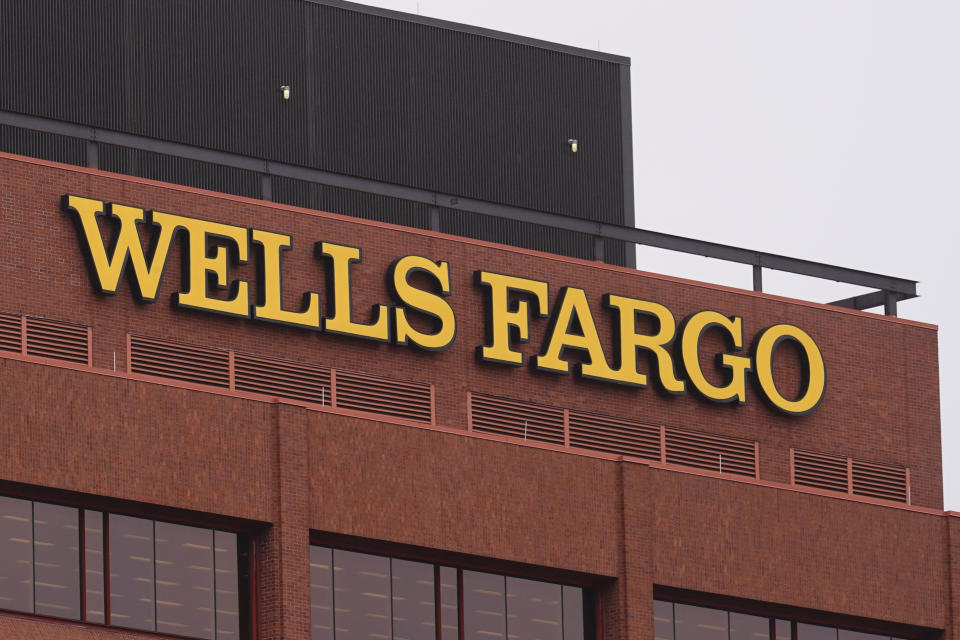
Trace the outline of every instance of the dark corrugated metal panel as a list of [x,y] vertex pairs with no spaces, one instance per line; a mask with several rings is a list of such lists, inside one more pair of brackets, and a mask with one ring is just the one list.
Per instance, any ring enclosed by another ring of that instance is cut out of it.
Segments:
[[[319,68],[319,154],[311,160],[325,169],[584,218],[614,222],[623,220],[619,65],[428,26],[318,5],[322,17],[314,64]],[[571,138],[579,140],[579,153],[571,153],[566,141]]]
[[491,218],[457,210],[441,209],[440,222],[440,231],[447,233],[530,249],[556,253],[563,255],[587,259],[594,259],[594,241],[592,237],[564,230],[516,221]]
[[20,128],[0,125],[0,151],[38,158],[75,165],[84,166],[86,162],[86,146],[83,141],[70,137],[21,129]]
[[[621,223],[624,219],[623,126],[620,64],[442,27],[299,0],[33,0],[0,0],[0,108],[431,190],[593,220]],[[190,177],[190,163],[126,153],[130,160],[106,159],[102,167],[191,185],[257,196],[260,188],[233,174],[201,168]],[[425,227],[426,214],[420,205],[402,205],[316,187],[310,205]],[[594,256],[573,233],[546,230],[522,243],[571,255]],[[449,227],[477,237],[494,236],[512,243],[525,226],[480,219]],[[291,85],[292,100],[280,99],[280,85]],[[580,152],[571,154],[567,139],[577,138]],[[607,261],[628,252],[610,247]],[[557,248],[543,241],[545,237],[558,237]]]
[[[305,63],[304,4],[297,0],[166,0],[162,2],[141,2],[137,11],[135,29],[150,44],[132,49],[131,93],[138,102],[133,106],[128,130],[140,134],[296,164],[307,164],[309,148],[306,79],[310,71]],[[280,98],[280,85],[293,86],[293,99],[285,101]]]
[[73,0],[3,0],[0,24],[0,105],[3,109],[109,128],[121,128],[124,121],[124,88],[120,62],[123,58],[124,18],[128,3],[123,0],[97,0],[93,2],[77,2]]
[[428,206],[388,197],[311,183],[293,179],[274,177],[272,185],[273,199],[277,202],[322,211],[424,229],[429,228],[430,219]]
[[109,145],[100,145],[100,168],[109,171],[198,188],[254,198],[260,198],[261,182],[259,174],[239,169]]

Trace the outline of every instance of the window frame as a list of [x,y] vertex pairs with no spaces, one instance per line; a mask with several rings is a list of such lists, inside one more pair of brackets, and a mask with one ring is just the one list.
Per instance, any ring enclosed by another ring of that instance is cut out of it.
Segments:
[[[238,563],[238,606],[240,621],[240,640],[251,640],[257,638],[257,560],[255,539],[265,526],[260,522],[192,511],[179,508],[145,504],[126,500],[32,486],[0,480],[0,495],[14,499],[75,509],[78,513],[78,537],[80,612],[80,618],[59,617],[36,612],[35,601],[31,612],[0,608],[0,615],[111,629],[118,631],[197,640],[192,636],[132,628],[110,622],[110,559],[109,516],[113,514],[148,520],[155,532],[155,522],[210,529],[215,539],[216,532],[236,534]],[[101,548],[103,562],[104,622],[88,620],[86,586],[86,511],[99,512],[102,519]],[[32,565],[30,575],[36,570]]]
[[837,628],[836,629],[891,637],[894,640],[929,640],[929,635],[924,629],[900,623],[887,622],[874,619],[764,602],[730,596],[721,595],[663,586],[654,584],[653,600],[725,610],[729,612],[770,618],[770,639],[776,639],[776,624],[778,620],[789,622],[791,627],[790,640],[798,640],[797,624],[805,624]]
[[[434,569],[434,582],[435,609],[439,620],[440,602],[440,569],[445,566],[456,571],[457,583],[459,640],[464,640],[463,571],[469,571],[496,574],[505,578],[516,578],[532,580],[581,589],[583,593],[583,611],[585,640],[603,640],[603,603],[600,592],[614,581],[609,578],[597,575],[452,552],[405,544],[312,530],[309,537],[309,546],[327,547],[331,549],[356,552],[393,559],[406,560],[430,564]],[[436,628],[438,636],[441,632],[439,624]]]

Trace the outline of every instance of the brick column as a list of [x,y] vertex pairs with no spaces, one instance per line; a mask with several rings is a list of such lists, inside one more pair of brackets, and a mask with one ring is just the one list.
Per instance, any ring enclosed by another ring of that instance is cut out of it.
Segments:
[[944,595],[946,600],[946,616],[944,640],[960,640],[960,601],[958,597],[960,593],[960,513],[948,511],[945,517],[947,544],[946,572],[947,582]]
[[651,511],[649,495],[650,487],[650,469],[645,465],[622,462],[618,464],[619,521],[617,525],[618,545],[618,561],[617,580],[601,591],[604,640],[652,640],[653,636],[653,538],[650,525]]
[[271,527],[256,540],[257,560],[257,590],[258,640],[310,640],[309,579],[309,531],[307,522],[309,489],[308,478],[307,431],[306,410],[288,405],[274,404],[274,427],[277,446],[277,453],[272,476],[274,487],[275,517]]

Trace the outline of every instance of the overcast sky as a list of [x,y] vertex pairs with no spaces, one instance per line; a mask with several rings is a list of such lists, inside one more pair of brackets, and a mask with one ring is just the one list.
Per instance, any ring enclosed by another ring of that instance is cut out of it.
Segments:
[[[899,303],[900,316],[939,324],[942,428],[944,446],[945,508],[960,510],[960,466],[952,462],[960,451],[960,399],[955,391],[960,375],[960,302],[957,237],[960,188],[960,2],[952,0],[595,0],[589,2],[561,0],[365,0],[369,4],[631,57],[637,226],[650,229],[918,280],[921,298]],[[641,248],[637,265],[642,269],[751,288],[750,268]],[[824,302],[863,292],[857,288],[765,271],[764,288],[770,292]],[[865,374],[869,374],[869,354],[864,353]]]

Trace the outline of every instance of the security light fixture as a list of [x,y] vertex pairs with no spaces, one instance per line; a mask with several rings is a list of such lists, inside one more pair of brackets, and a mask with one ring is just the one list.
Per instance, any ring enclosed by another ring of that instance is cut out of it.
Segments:
[[571,152],[573,153],[577,153],[578,149],[578,139],[574,139],[570,138],[567,142],[570,147]]
[[289,85],[281,85],[280,89],[283,100],[290,100],[291,90]]

